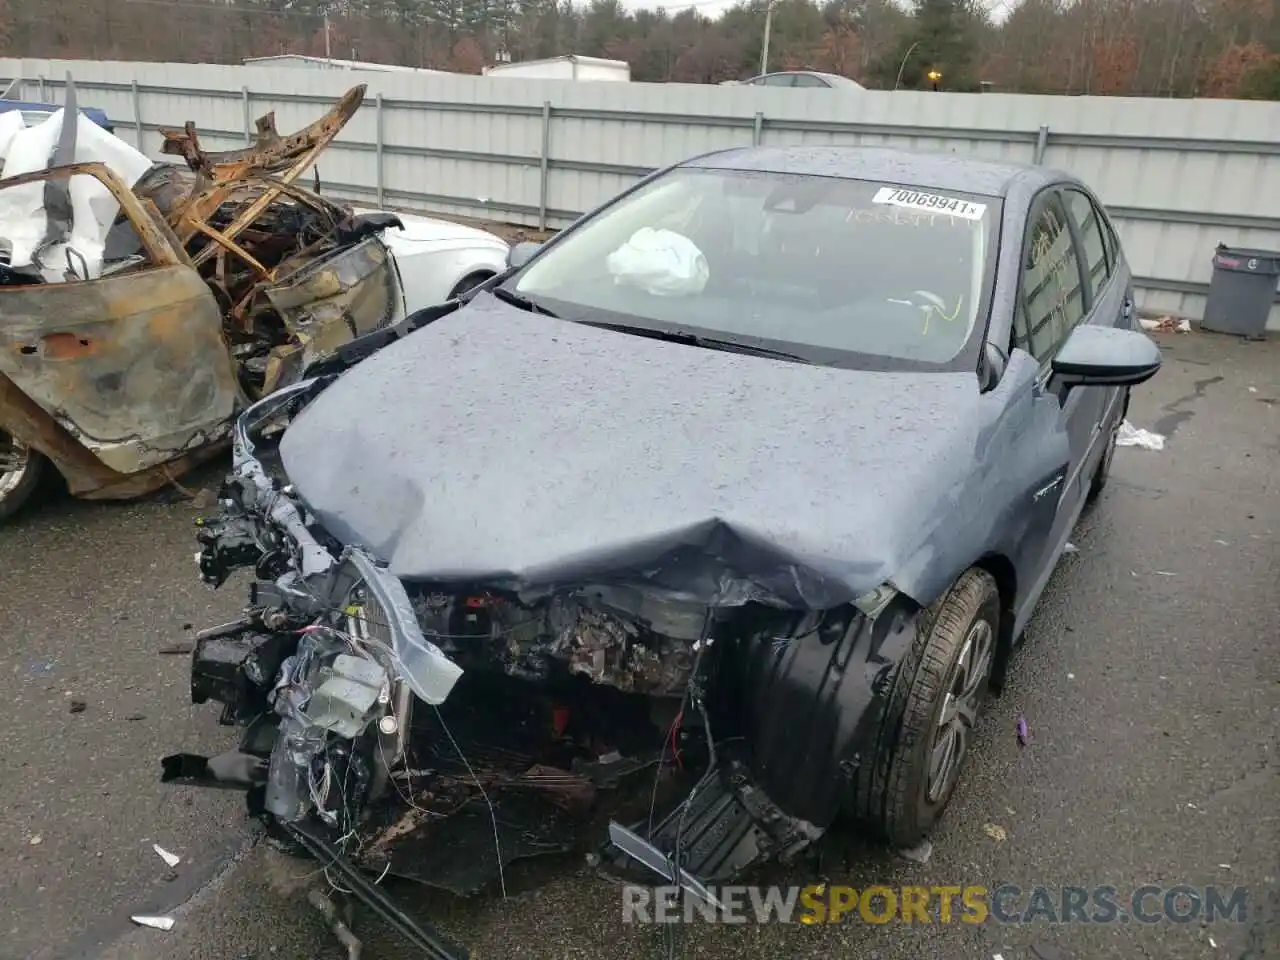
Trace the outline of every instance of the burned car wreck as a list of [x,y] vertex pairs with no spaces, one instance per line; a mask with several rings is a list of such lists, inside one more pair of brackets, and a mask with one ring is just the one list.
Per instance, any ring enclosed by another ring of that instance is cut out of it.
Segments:
[[414,310],[441,301],[503,269],[506,243],[485,231],[408,215],[358,211],[298,182],[364,102],[365,86],[352,87],[324,116],[290,136],[278,134],[272,113],[258,119],[256,140],[241,150],[206,151],[192,122],[180,130],[162,130],[161,152],[176,162],[157,163],[76,111],[74,85],[69,82],[66,107],[29,129],[16,111],[0,120],[0,520],[18,510],[49,467],[63,476],[73,497],[125,500],[155,491],[227,446],[232,419],[246,404],[296,380],[305,366],[351,339],[398,321]]
[[[680,888],[715,910],[716,888],[762,862],[796,857],[847,815],[890,844],[909,847],[929,833],[950,800],[978,716],[1086,504],[1104,484],[1128,389],[1159,370],[1159,349],[1139,331],[1101,324],[1072,332],[1044,389],[1038,360],[1015,345],[1009,325],[1022,257],[995,270],[1000,229],[1018,231],[1045,171],[887,151],[763,147],[712,154],[655,174],[521,261],[467,295],[345,344],[239,418],[219,515],[198,523],[202,579],[219,587],[237,570],[253,570],[244,617],[196,637],[191,699],[222,703],[222,722],[245,728],[239,749],[225,755],[175,754],[162,760],[166,782],[239,789],[272,832],[306,849],[432,957],[458,952],[404,915],[369,877],[398,876],[465,894],[502,881],[504,864],[595,840],[603,867]],[[969,216],[923,214],[906,175],[934,190],[967,191],[975,177],[989,193],[941,199]],[[950,284],[976,305],[960,321]],[[932,283],[945,292],[907,299]]]

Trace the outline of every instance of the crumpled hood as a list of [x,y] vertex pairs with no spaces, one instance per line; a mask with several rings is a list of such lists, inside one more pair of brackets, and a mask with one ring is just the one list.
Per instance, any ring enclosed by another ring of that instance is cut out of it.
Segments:
[[682,590],[709,604],[734,605],[752,599],[815,610],[850,601],[889,580],[922,549],[954,508],[973,469],[982,401],[973,373],[865,373],[713,351],[593,328],[515,309],[483,293],[464,308],[395,343],[348,371],[299,415],[282,438],[281,453],[289,478],[329,532],[344,542],[368,547],[402,579],[536,591],[572,584],[626,581]]

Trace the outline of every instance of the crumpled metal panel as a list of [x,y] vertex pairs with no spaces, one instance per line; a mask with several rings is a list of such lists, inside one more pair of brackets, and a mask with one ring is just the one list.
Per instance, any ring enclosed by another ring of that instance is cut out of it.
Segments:
[[233,370],[220,336],[221,318],[204,282],[187,266],[170,265],[74,284],[44,284],[8,289],[0,297],[5,322],[0,327],[0,371],[110,468],[126,475],[174,458],[178,454],[227,434],[237,394]]
[[313,261],[280,281],[265,288],[264,294],[281,317],[290,335],[290,343],[273,349],[266,374],[264,394],[295,380],[307,366],[360,335],[371,332],[389,323],[394,313],[398,291],[394,268],[387,248],[377,236],[370,236],[355,245],[341,248],[334,253]]

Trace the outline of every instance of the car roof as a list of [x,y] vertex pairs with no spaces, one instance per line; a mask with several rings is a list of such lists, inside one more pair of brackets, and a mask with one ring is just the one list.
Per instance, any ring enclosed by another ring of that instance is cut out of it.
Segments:
[[770,146],[735,148],[693,158],[680,165],[690,167],[834,177],[899,183],[1004,197],[1013,183],[1022,183],[1033,188],[1071,178],[1059,171],[1034,165],[991,160],[964,154],[911,151],[888,147],[824,146]]

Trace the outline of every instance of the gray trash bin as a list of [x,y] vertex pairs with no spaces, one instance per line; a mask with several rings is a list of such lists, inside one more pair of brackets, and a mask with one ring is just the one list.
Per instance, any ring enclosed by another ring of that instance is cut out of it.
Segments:
[[1280,275],[1280,252],[1228,247],[1220,243],[1215,252],[1213,273],[1201,327],[1206,330],[1250,337],[1261,337],[1264,333]]

